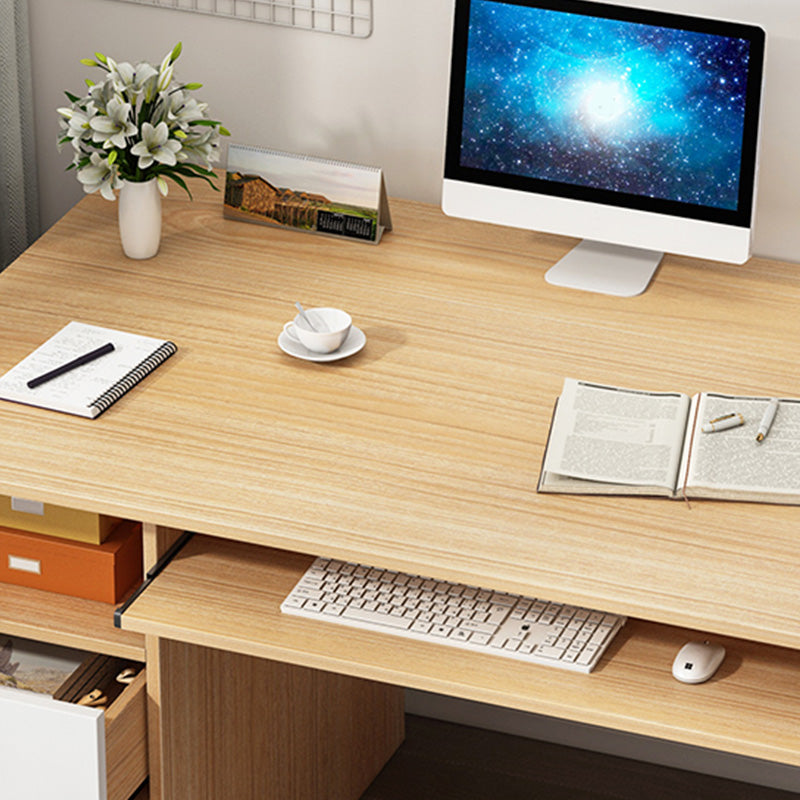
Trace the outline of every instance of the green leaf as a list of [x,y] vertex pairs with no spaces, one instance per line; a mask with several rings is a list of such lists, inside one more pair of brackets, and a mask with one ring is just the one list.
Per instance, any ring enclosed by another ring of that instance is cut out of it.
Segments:
[[98,62],[92,59],[86,58],[82,59],[81,58],[79,63],[83,65],[91,67],[98,66],[99,66]]
[[[210,180],[209,174],[213,176],[213,173],[197,173],[191,169],[198,165],[190,165],[184,164],[184,165],[172,167],[171,170],[179,173],[188,177],[197,178],[203,180],[209,184],[214,190],[219,191],[218,187]],[[168,173],[169,177],[173,177],[172,173]]]
[[86,157],[81,159],[76,163],[72,161],[68,167],[67,166],[65,172],[75,168],[80,169],[89,164],[90,162],[90,157]]
[[183,88],[187,90],[193,91],[202,88],[203,84],[201,83],[186,83]]
[[189,169],[194,171],[202,175],[206,175],[213,176],[215,173],[211,170],[204,167],[202,165],[185,162],[180,167],[184,169]]
[[101,53],[97,52],[96,51],[95,56],[98,61],[103,64],[107,64],[107,57]]
[[171,54],[170,59],[170,63],[174,63],[180,55],[182,50],[182,43],[178,42],[175,46]]
[[186,191],[189,197],[193,200],[192,195],[185,181],[177,175],[170,173],[166,173],[164,177],[168,177],[174,181]]
[[230,136],[231,134],[229,130],[223,126],[220,126],[219,131],[220,134],[224,136]]
[[79,102],[81,98],[80,98],[73,94],[67,91],[64,92],[64,93],[70,101],[74,103]]

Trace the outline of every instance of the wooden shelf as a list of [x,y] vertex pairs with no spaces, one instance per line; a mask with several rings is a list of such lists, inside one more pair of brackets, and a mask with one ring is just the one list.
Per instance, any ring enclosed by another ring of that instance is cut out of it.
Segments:
[[123,628],[202,646],[216,648],[478,701],[800,766],[800,698],[797,693],[800,652],[731,638],[715,637],[729,652],[717,675],[706,684],[691,686],[677,683],[671,676],[671,663],[681,644],[705,634],[690,630],[630,619],[599,667],[589,676],[547,667],[531,666],[505,659],[282,615],[278,606],[311,561],[309,556],[196,535],[123,616]]
[[114,628],[113,621],[114,605],[77,598],[59,594],[5,584],[0,584],[0,633],[21,636],[32,639],[140,661],[145,661],[144,636]]

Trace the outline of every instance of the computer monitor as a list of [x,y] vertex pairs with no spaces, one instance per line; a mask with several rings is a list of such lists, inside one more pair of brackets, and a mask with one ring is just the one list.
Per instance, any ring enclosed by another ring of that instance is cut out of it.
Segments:
[[456,0],[442,206],[448,215],[579,237],[585,240],[547,273],[548,282],[623,296],[637,295],[647,287],[664,252],[741,264],[750,257],[765,37],[761,27],[581,0]]

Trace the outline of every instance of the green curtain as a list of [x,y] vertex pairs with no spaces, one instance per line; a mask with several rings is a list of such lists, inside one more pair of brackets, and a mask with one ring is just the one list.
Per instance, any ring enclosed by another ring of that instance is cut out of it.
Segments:
[[33,109],[28,21],[28,0],[0,0],[0,271],[4,268],[26,248],[39,234],[39,218],[34,140]]

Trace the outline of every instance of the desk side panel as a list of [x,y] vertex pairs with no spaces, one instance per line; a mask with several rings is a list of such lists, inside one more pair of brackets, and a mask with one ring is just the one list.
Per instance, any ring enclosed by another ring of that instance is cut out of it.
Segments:
[[160,718],[162,750],[161,797],[176,800],[349,800],[360,796],[401,743],[404,732],[403,689],[363,680],[219,650],[163,640],[160,644],[161,694]]

